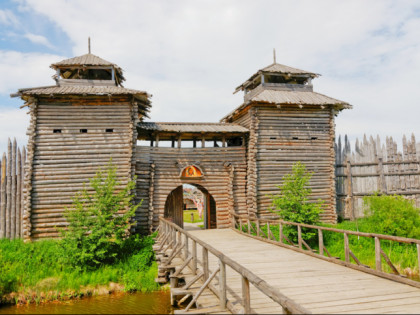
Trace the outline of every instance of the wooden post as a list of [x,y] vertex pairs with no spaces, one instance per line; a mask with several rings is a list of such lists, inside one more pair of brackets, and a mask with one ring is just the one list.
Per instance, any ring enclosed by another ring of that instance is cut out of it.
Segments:
[[184,247],[184,259],[185,261],[188,257],[188,240],[189,240],[187,235],[185,233],[184,235],[185,240]]
[[268,221],[266,225],[267,227],[267,239],[271,240],[269,239],[271,239],[270,234],[271,230],[270,229],[270,225]]
[[11,164],[11,177],[10,175],[11,183],[11,223],[10,228],[11,232],[11,239],[16,238],[16,223],[17,219],[16,214],[16,164],[17,146],[16,139],[14,139],[12,149],[12,157],[10,162]]
[[283,243],[283,227],[282,223],[279,223],[279,242],[282,243]]
[[240,217],[239,219],[239,224],[241,233],[242,231],[242,221]]
[[8,141],[7,166],[6,169],[6,237],[10,239],[11,237],[11,188],[12,190],[11,183],[11,157],[12,145],[10,139]]
[[226,136],[223,135],[222,140],[222,147],[226,147]]
[[419,275],[420,273],[420,244],[416,244],[417,247],[418,263]]
[[192,243],[192,268],[191,268],[194,275],[196,274],[197,270],[197,244],[195,240],[193,240]]
[[248,234],[251,234],[251,223],[249,219],[249,217],[247,221],[248,225]]
[[201,140],[201,147],[204,148],[205,148],[205,137],[203,136]]
[[299,249],[302,249],[302,239],[301,226],[299,225],[297,226],[298,234],[298,243]]
[[6,156],[4,152],[3,155],[1,167],[1,187],[0,208],[0,237],[5,239],[6,235]]
[[347,178],[346,177],[347,183],[347,195],[349,199],[348,208],[348,214],[351,220],[355,219],[354,208],[353,192],[352,181],[352,177],[351,164],[350,160],[347,160],[347,164],[346,168]]
[[349,241],[347,233],[344,233],[344,244],[345,256],[345,260],[346,262],[350,262],[350,256]]
[[244,309],[244,313],[247,314],[251,314],[251,306],[249,281],[246,277],[242,276],[242,297]]
[[376,270],[378,271],[382,271],[381,260],[381,252],[380,241],[378,237],[375,237],[375,258]]
[[258,233],[256,233],[259,238],[260,234],[260,223],[258,218],[256,221],[256,227],[257,231],[256,232]]
[[203,247],[202,250],[202,256],[203,254],[202,261],[203,273],[204,280],[207,280],[209,276],[209,265],[208,256],[208,252],[207,248]]
[[179,135],[178,140],[177,147],[180,148],[181,148],[181,135]]
[[219,276],[219,281],[220,295],[219,295],[221,311],[226,309],[227,298],[226,281],[226,267],[224,262],[220,259],[219,260],[219,269],[220,267]]
[[324,254],[324,250],[323,237],[323,233],[321,229],[318,229],[318,233],[319,247],[319,254],[323,256]]
[[16,183],[16,237],[21,237],[21,228],[22,210],[21,212],[22,207],[21,200],[22,188],[21,177],[22,165],[21,152],[19,148],[17,152]]
[[159,134],[157,134],[155,138],[155,147],[158,147],[159,145]]

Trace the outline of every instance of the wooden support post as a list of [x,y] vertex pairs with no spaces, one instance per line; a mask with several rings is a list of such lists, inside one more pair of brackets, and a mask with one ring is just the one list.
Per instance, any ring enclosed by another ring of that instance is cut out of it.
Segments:
[[242,297],[244,309],[244,314],[251,314],[251,307],[250,290],[249,281],[246,277],[242,276]]
[[381,250],[380,241],[378,237],[375,237],[375,258],[376,270],[378,271],[382,271],[381,260]]
[[221,311],[226,309],[227,299],[226,279],[226,267],[224,262],[220,259],[219,260],[219,270],[220,268],[219,275],[219,282],[220,293],[219,295]]
[[201,140],[201,147],[204,148],[205,148],[205,137],[203,136]]
[[159,145],[159,134],[157,134],[155,138],[155,147],[158,147]]
[[226,147],[226,138],[223,134],[222,141],[222,147]]
[[420,244],[416,244],[417,248],[417,256],[418,256],[417,258],[418,262],[419,276],[420,274]]
[[298,243],[299,249],[302,249],[302,237],[301,226],[299,225],[297,226],[298,234]]
[[189,239],[187,235],[185,233],[184,235],[184,260],[186,260],[187,259],[189,255],[188,254],[188,249],[189,245],[188,243]]
[[256,233],[259,238],[260,234],[260,223],[258,218],[256,221],[256,226],[257,230]]
[[5,238],[6,236],[6,215],[7,217],[6,210],[6,156],[4,152],[3,155],[1,169],[1,185],[0,206],[0,238]]
[[202,264],[204,276],[204,280],[207,280],[209,276],[209,267],[208,252],[207,248],[203,247],[202,250]]
[[248,228],[248,234],[251,234],[251,223],[249,219],[247,220]]
[[270,234],[271,230],[270,229],[270,225],[268,221],[266,225],[267,227],[267,237],[270,241],[271,237]]
[[323,233],[321,229],[318,229],[318,234],[319,250],[319,254],[323,256],[324,254],[324,250],[323,237]]
[[193,240],[192,243],[192,264],[191,268],[194,275],[196,274],[197,270],[197,244],[195,240]]
[[283,227],[282,223],[279,223],[279,242],[282,243],[283,243]]
[[348,214],[351,220],[355,219],[354,206],[353,194],[352,179],[351,163],[350,160],[347,160],[346,172],[347,178],[347,195],[349,199],[348,206]]
[[196,142],[197,142],[196,138],[193,138],[193,148],[196,148],[197,146]]
[[350,262],[350,254],[349,243],[348,234],[346,233],[344,233],[344,246],[345,256],[345,260],[346,262]]
[[239,224],[240,230],[242,233],[242,221],[240,217],[239,219]]

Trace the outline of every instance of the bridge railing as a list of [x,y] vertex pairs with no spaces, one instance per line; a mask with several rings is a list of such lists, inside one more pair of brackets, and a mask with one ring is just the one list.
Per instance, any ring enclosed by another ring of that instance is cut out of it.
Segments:
[[[406,278],[404,275],[401,275],[381,246],[381,240],[391,241],[409,244],[415,244],[417,249],[417,259],[420,275],[420,240],[395,236],[338,229],[334,228],[285,221],[277,219],[251,218],[234,214],[235,229],[244,234],[278,245],[335,263],[393,280],[417,287],[420,287],[420,282]],[[368,266],[362,263],[351,250],[349,240],[349,235],[374,239],[375,249],[375,269],[372,269]],[[325,246],[323,236],[323,231],[328,231],[343,234],[344,261],[337,257],[333,257]],[[318,237],[318,249],[312,249],[302,236],[302,228],[311,229],[317,231]],[[285,226],[295,226],[297,234],[297,245],[283,232]],[[382,265],[382,258],[390,268],[392,274],[383,270]],[[273,233],[272,228],[274,225],[278,227],[279,232],[277,238]],[[350,259],[356,263],[352,264]]]
[[[244,314],[251,314],[251,308],[250,285],[251,284],[282,307],[285,313],[294,314],[310,314],[311,312],[279,292],[279,290],[272,286],[246,268],[230,258],[226,256],[220,251],[171,222],[161,216],[159,228],[159,238],[162,244],[161,247],[168,246],[172,246],[173,251],[169,260],[172,260],[175,255],[182,255],[185,262],[190,264],[190,269],[199,277],[201,273],[204,280],[204,285],[196,294],[184,311],[188,311],[207,286],[219,297],[221,310],[225,310],[228,304],[227,295],[227,287],[226,266],[228,266],[240,275],[242,279],[242,303]],[[209,253],[213,254],[219,261],[219,267],[210,274],[209,263]],[[217,272],[219,275],[219,284],[217,289],[209,283],[214,279]],[[199,261],[197,255],[197,245],[202,246],[202,260]],[[189,252],[189,245],[190,241],[192,246],[191,256]],[[201,271],[197,266],[201,264]]]

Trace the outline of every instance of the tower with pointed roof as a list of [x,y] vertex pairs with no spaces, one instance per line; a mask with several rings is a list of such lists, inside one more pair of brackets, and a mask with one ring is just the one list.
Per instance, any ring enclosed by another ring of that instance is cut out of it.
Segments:
[[22,89],[12,96],[20,96],[28,107],[31,116],[30,125],[27,132],[29,136],[28,155],[25,178],[23,229],[24,238],[28,240],[58,236],[57,227],[63,227],[67,224],[63,216],[64,209],[70,206],[75,193],[83,187],[99,168],[103,168],[111,161],[117,168],[117,175],[119,183],[124,184],[134,176],[135,168],[135,150],[137,138],[137,124],[148,112],[150,105],[149,96],[146,92],[125,88],[121,85],[124,80],[122,69],[114,64],[90,53],[55,63],[50,66],[57,72],[54,76],[55,85]]
[[338,112],[352,106],[345,102],[314,92],[312,82],[319,74],[286,66],[276,62],[258,71],[242,84],[236,88],[235,92],[244,91],[244,102],[220,121],[228,123],[237,123],[249,129],[249,137],[247,145],[247,206],[249,215],[259,217],[273,215],[270,211],[272,200],[270,196],[278,194],[278,187],[283,176],[290,172],[293,164],[300,161],[306,165],[307,169],[313,173],[310,185],[312,191],[311,200],[320,199],[324,201],[321,219],[326,222],[336,222],[335,199],[335,154],[334,147],[335,127],[334,118]]

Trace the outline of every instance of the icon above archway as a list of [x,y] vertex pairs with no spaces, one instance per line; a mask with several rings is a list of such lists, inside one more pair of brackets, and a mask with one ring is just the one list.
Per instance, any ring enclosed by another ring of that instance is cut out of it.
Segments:
[[203,173],[201,169],[198,167],[194,165],[191,165],[184,168],[181,173],[181,178],[199,178],[203,177]]

